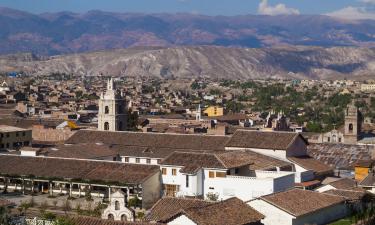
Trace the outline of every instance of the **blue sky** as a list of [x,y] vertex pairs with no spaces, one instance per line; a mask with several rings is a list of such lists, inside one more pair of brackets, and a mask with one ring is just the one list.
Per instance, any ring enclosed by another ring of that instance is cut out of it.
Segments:
[[64,11],[83,12],[90,10],[97,9],[106,11],[127,12],[143,12],[147,13],[162,12],[181,12],[196,13],[210,15],[229,15],[252,14],[264,14],[268,15],[291,14],[333,14],[340,17],[352,16],[364,16],[371,17],[375,15],[374,11],[375,0],[0,0],[0,6],[8,7],[27,11],[35,13]]

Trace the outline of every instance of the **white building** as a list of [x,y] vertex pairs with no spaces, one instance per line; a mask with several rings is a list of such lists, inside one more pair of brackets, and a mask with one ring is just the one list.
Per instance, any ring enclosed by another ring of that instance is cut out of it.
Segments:
[[249,201],[248,204],[256,210],[266,216],[261,222],[265,225],[299,225],[312,224],[321,225],[330,223],[346,216],[348,212],[345,203],[345,198],[343,197],[333,195],[298,189],[292,189],[287,191],[273,194]]
[[333,172],[332,168],[308,156],[307,151],[307,147],[308,143],[302,135],[294,132],[263,132],[257,131],[237,130],[226,145],[225,150],[233,150],[250,151],[254,152],[277,159],[293,163],[295,175],[295,183],[301,183],[313,180],[320,177]]
[[173,197],[177,196],[184,197],[203,197],[207,199],[214,197],[220,200],[224,200],[232,197],[236,197],[244,201],[247,201],[260,196],[289,189],[294,186],[294,174],[292,171],[292,164],[287,162],[275,159],[252,152],[232,151],[212,152],[175,152],[161,162],[162,182],[164,189],[164,195]]
[[242,201],[237,198],[231,198],[223,201],[213,202],[187,198],[162,198],[153,206],[146,218],[148,221],[172,225],[201,225],[214,224],[237,225],[261,225],[261,221],[264,217],[264,216]]
[[127,124],[127,111],[126,102],[124,97],[122,93],[119,93],[116,89],[113,79],[111,78],[108,82],[106,92],[101,94],[99,101],[98,125],[98,130],[107,131],[122,131],[126,130]]

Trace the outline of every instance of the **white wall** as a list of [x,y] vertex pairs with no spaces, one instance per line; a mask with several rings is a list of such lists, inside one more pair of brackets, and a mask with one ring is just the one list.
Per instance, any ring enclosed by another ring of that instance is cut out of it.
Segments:
[[249,202],[247,203],[253,208],[258,211],[266,217],[261,221],[264,225],[292,225],[293,223],[294,216],[293,216],[266,202],[260,199],[256,199]]
[[336,188],[328,184],[326,185],[324,185],[314,190],[320,193],[322,193],[329,190],[336,189]]
[[[201,170],[197,172],[197,174],[190,175],[181,173],[180,170],[183,167],[165,166],[161,166],[161,169],[166,167],[167,173],[166,175],[162,175],[162,183],[165,184],[174,185],[178,185],[179,187],[179,191],[176,196],[198,196],[203,194],[202,180],[203,180],[202,174]],[[186,187],[186,175],[190,176],[189,177],[189,185],[190,186]],[[172,169],[176,169],[176,174],[174,177],[172,174]]]
[[167,224],[169,225],[197,225],[197,224],[184,215],[180,215],[180,216],[176,218],[172,221]]
[[[214,170],[204,169],[204,175],[206,179],[204,181],[204,197],[209,193],[213,193],[218,195],[220,200],[224,200],[232,197],[236,197],[244,201],[246,201],[265,195],[273,193],[275,188],[279,191],[288,189],[294,187],[294,177],[293,173],[288,173],[282,174],[275,172],[267,172],[263,174],[263,178],[255,177],[233,176],[227,176],[224,178],[209,178],[209,172]],[[262,172],[257,171],[259,177]]]
[[[142,157],[126,156],[121,156],[121,161],[125,163],[139,164],[152,165],[158,165],[158,159],[160,158],[154,158]],[[138,163],[136,162],[136,158],[139,158],[140,160],[140,162]],[[125,158],[129,158],[129,162],[125,162]],[[147,163],[147,159],[151,159],[151,162],[149,163]]]
[[297,218],[282,210],[260,199],[256,199],[247,203],[256,210],[266,216],[261,222],[265,225],[299,225],[312,224],[321,225],[329,223],[335,221],[344,217],[347,215],[346,205],[342,203],[342,204],[335,205],[321,210],[316,211],[312,213],[301,216]]
[[268,156],[269,156],[280,159],[286,159],[286,151],[284,150],[273,150],[265,149],[247,148],[241,148],[229,147],[225,147],[226,150],[247,150],[262,154]]
[[295,175],[295,182],[298,183],[309,181],[314,179],[315,178],[314,173],[314,171],[307,170],[295,163],[291,162],[292,163],[294,164],[296,172]]

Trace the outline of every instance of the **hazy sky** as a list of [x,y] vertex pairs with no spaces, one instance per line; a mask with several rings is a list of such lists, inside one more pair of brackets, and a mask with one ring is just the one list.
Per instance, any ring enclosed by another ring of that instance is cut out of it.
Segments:
[[183,12],[204,14],[211,15],[228,15],[251,14],[264,14],[268,15],[291,14],[329,14],[341,17],[362,18],[375,18],[375,0],[0,0],[0,6],[8,7],[27,11],[35,13],[65,11],[83,12],[95,9],[107,11],[126,12],[143,12],[147,13],[158,12]]

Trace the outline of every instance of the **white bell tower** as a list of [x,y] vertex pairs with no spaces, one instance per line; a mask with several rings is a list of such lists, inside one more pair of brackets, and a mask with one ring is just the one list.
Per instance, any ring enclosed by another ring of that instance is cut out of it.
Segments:
[[112,78],[108,80],[107,86],[107,90],[101,94],[99,101],[98,125],[98,130],[105,131],[125,131],[127,127],[127,112],[126,101],[122,93],[119,93],[116,89],[115,84]]

